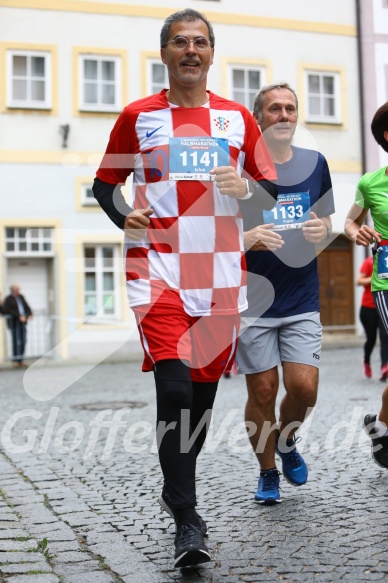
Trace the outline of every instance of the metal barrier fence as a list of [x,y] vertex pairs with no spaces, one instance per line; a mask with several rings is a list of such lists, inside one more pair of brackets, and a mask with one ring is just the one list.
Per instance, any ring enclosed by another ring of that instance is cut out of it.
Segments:
[[[40,311],[36,310],[33,315],[33,318],[29,319],[27,325],[27,339],[23,358],[25,359],[41,357],[49,351],[53,346],[53,334],[54,322],[52,317],[44,310]],[[12,360],[12,341],[11,332],[8,327],[8,320],[12,316],[4,315],[2,319],[3,323],[4,346],[5,348],[4,360]]]

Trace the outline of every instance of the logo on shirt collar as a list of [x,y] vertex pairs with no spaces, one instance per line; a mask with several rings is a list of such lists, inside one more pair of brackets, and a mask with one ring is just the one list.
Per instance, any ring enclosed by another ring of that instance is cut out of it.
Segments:
[[230,120],[228,120],[224,117],[220,116],[221,117],[214,118],[213,121],[215,122],[216,126],[221,133],[226,133],[230,123]]
[[149,130],[146,131],[146,138],[149,138],[155,133],[163,127],[163,125],[151,131]]

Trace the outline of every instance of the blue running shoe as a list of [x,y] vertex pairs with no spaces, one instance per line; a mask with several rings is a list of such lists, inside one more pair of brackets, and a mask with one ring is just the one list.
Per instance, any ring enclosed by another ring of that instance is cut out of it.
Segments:
[[296,448],[296,443],[301,439],[300,437],[296,439],[287,440],[281,439],[281,444],[279,444],[279,439],[276,445],[276,452],[282,460],[282,469],[285,479],[291,484],[295,486],[300,486],[306,483],[308,476],[308,469],[304,460]]
[[255,502],[261,504],[269,505],[273,505],[281,502],[281,499],[279,489],[279,473],[277,469],[272,469],[263,472],[259,478],[257,491],[255,495]]

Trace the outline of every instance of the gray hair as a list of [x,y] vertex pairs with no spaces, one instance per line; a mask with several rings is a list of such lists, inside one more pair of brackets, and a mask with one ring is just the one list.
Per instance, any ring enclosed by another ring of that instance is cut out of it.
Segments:
[[285,89],[289,91],[293,94],[295,101],[296,109],[298,113],[298,99],[295,91],[291,88],[289,84],[285,82],[278,83],[269,85],[262,87],[260,91],[256,95],[254,99],[253,109],[253,113],[257,116],[259,123],[262,121],[262,110],[264,103],[266,93],[275,89]]
[[160,37],[160,47],[164,49],[169,39],[171,25],[176,22],[186,21],[189,22],[193,22],[197,20],[201,20],[207,25],[211,47],[214,48],[215,42],[215,38],[212,26],[204,14],[202,14],[197,11],[193,9],[188,8],[174,13],[167,17],[165,21],[161,30]]

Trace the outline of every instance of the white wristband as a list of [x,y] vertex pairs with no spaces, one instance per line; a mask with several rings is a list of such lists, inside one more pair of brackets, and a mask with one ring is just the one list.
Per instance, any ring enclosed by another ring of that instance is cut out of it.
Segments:
[[245,180],[246,184],[246,194],[245,196],[238,199],[239,200],[247,200],[251,198],[253,194],[253,192],[250,192],[249,187],[249,181],[245,178],[242,179]]

